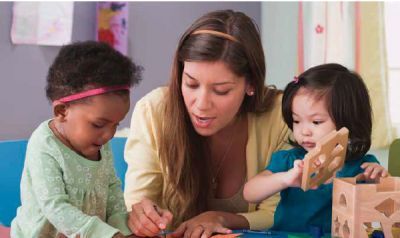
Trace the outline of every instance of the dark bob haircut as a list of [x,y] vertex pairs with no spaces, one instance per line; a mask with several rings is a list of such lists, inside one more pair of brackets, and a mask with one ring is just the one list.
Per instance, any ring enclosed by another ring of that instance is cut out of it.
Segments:
[[[297,83],[293,81],[286,86],[282,100],[282,113],[284,120],[290,129],[293,130],[292,104],[295,96],[300,88],[304,88],[313,92],[316,100],[323,99],[332,120],[336,126],[336,130],[346,127],[349,131],[349,141],[347,149],[346,162],[354,161],[365,155],[370,148],[371,144],[372,122],[372,113],[371,102],[367,88],[363,80],[356,72],[352,72],[342,65],[331,63],[317,66],[309,69],[301,74]],[[300,146],[297,143],[289,139],[290,144],[296,147]]]

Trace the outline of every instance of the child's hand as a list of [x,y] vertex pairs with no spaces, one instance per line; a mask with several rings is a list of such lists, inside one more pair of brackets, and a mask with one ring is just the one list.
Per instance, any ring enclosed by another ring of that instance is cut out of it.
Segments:
[[[315,159],[312,165],[313,168],[317,168],[318,167],[326,160],[325,156],[320,156],[316,159]],[[319,172],[319,171],[320,170],[316,171]]]
[[369,182],[379,182],[380,177],[385,177],[389,176],[388,171],[380,165],[377,163],[363,163],[361,166],[361,168],[365,169],[364,173],[362,173],[356,176],[356,180],[365,180]]
[[[59,233],[56,238],[67,238],[67,236],[63,235],[65,234]],[[80,235],[78,235],[74,238],[80,238]]]
[[294,163],[293,168],[286,172],[286,185],[290,187],[301,187],[303,169],[304,165],[304,161],[302,160],[295,160]]
[[119,233],[117,233],[112,237],[115,238],[124,238],[126,237],[122,234],[118,232]]

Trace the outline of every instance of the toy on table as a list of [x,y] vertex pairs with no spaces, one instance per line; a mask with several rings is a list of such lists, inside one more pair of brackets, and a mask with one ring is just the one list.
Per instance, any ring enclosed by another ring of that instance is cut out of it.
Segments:
[[371,236],[373,238],[385,238],[385,236],[383,232],[379,230],[374,230]]
[[[379,236],[379,235],[378,231],[383,233],[382,228],[376,227],[378,228],[371,228],[373,227],[366,229],[367,233],[370,238],[373,238]],[[394,226],[393,225],[391,231],[392,233],[394,238],[400,238],[400,227],[398,222],[398,227]],[[375,233],[375,234],[372,233],[376,232]]]
[[[318,186],[322,184],[332,177],[336,175],[335,171],[337,171],[344,166],[344,163],[346,154],[348,137],[349,132],[347,128],[343,127],[338,131],[335,130],[330,133],[324,137],[321,141],[317,142],[315,148],[306,154],[305,158],[303,159],[304,163],[304,168],[303,172],[301,188],[305,191],[316,185]],[[314,168],[313,166],[314,162],[319,159],[322,164]]]
[[263,230],[253,230],[243,229],[242,232],[245,233],[254,234],[269,235],[274,235],[277,234],[273,231]]
[[323,237],[324,235],[324,231],[323,226],[319,225],[311,225],[309,228],[309,233],[312,237],[319,238]]
[[366,227],[370,226],[371,222],[379,222],[382,228],[385,238],[396,238],[400,237],[398,232],[400,229],[400,177],[388,177],[386,178],[381,178],[379,184],[356,184],[356,178],[335,178],[333,184],[332,220],[332,235],[350,238],[368,238]]
[[288,238],[315,238],[313,236],[305,235],[288,235]]
[[244,233],[234,233],[230,234],[219,234],[211,236],[211,238],[232,238],[237,237],[243,234]]
[[336,238],[338,237],[324,236],[324,231],[323,226],[316,224],[312,224],[314,225],[310,225],[309,230],[309,235],[288,235],[288,238]]

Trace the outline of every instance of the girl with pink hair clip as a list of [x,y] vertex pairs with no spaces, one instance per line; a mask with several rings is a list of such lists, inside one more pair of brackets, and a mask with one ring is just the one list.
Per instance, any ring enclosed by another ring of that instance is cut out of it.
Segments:
[[[272,155],[270,163],[265,170],[247,182],[245,186],[244,195],[249,202],[256,203],[273,195],[280,192],[281,198],[275,213],[273,230],[283,230],[291,232],[308,232],[311,225],[322,225],[325,232],[331,232],[332,208],[332,178],[318,187],[314,186],[311,190],[304,191],[300,188],[304,164],[303,160],[306,154],[315,148],[317,142],[334,130],[339,130],[345,126],[349,131],[349,137],[344,167],[336,173],[336,177],[355,177],[359,180],[370,182],[377,182],[379,178],[388,176],[387,170],[381,166],[375,156],[367,153],[371,145],[372,121],[372,109],[367,87],[360,76],[341,65],[332,63],[316,66],[305,71],[286,86],[282,100],[282,115],[287,125],[293,132],[293,137],[289,138],[289,142],[294,148],[290,150],[283,150],[276,152]],[[321,161],[317,160],[312,166],[321,166]]]

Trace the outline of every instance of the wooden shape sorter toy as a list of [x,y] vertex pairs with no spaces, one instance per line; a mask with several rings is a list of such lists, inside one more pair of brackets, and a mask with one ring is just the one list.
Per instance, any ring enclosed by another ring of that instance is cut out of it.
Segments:
[[368,238],[368,236],[366,228],[371,226],[371,223],[379,222],[384,234],[384,238],[399,238],[400,220],[400,177],[394,177],[380,178],[380,183],[376,184],[356,184],[356,177],[351,178],[335,178],[333,184],[332,222],[332,236],[337,236],[347,238]]
[[[304,167],[303,171],[301,188],[305,191],[316,185],[318,186],[322,184],[332,177],[336,175],[335,171],[337,171],[344,166],[345,159],[347,147],[348,136],[349,132],[347,128],[343,127],[338,131],[334,130],[322,139],[321,141],[317,142],[315,148],[306,154],[305,158],[303,159],[304,163]],[[313,164],[316,160],[320,160],[321,164],[314,168]]]

